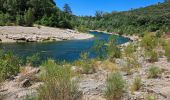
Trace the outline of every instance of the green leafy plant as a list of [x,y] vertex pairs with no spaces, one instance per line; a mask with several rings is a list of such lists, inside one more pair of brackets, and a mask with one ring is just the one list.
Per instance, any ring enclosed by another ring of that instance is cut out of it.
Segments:
[[126,90],[126,84],[121,75],[119,74],[121,73],[113,73],[112,75],[108,77],[106,84],[106,90],[105,95],[107,99],[108,100],[121,100]]

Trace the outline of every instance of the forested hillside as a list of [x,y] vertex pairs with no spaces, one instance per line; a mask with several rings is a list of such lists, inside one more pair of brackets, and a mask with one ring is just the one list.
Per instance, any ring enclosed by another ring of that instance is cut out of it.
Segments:
[[138,34],[138,33],[142,34],[146,31],[153,32],[159,30],[166,33],[170,30],[170,3],[168,0],[163,3],[158,3],[158,4],[143,8],[136,9],[132,9],[129,11],[119,12],[105,13],[100,11],[96,11],[96,16],[81,16],[83,17],[73,15],[71,9],[68,4],[64,4],[63,11],[57,7],[54,1],[52,0],[0,0],[0,26],[9,25],[11,25],[32,26],[34,23],[43,25],[47,26],[65,28],[75,28],[79,30],[79,31],[94,30],[101,30],[111,32],[116,32],[120,34]]
[[76,18],[77,23],[76,25],[85,29],[88,28],[88,29],[99,30],[107,31],[112,32],[116,32],[120,34],[125,34],[123,33],[130,34],[141,33],[141,34],[146,31],[151,31],[151,32],[159,30],[163,32],[168,32],[166,31],[170,30],[170,2],[166,1],[168,2],[162,3],[158,3],[158,4],[143,8],[135,9],[129,10],[131,11],[119,12],[105,13],[99,11],[97,12],[95,17],[90,17],[88,16],[84,17],[80,17]]
[[36,23],[48,26],[57,27],[68,28],[72,28],[72,27],[69,20],[71,20],[70,18],[71,15],[66,12],[61,11],[58,7],[57,9],[55,2],[52,0],[0,0],[0,24],[1,26],[6,25],[17,25],[28,26],[32,26],[34,22],[35,23]]

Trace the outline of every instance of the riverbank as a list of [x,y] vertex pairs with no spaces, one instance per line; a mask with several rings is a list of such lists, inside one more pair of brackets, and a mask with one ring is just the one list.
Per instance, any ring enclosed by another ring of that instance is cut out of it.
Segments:
[[9,42],[37,42],[50,41],[54,41],[71,40],[80,40],[87,39],[95,37],[94,36],[90,34],[80,33],[77,31],[68,29],[64,29],[48,27],[43,26],[31,27],[14,26],[0,26],[0,40],[2,43]]

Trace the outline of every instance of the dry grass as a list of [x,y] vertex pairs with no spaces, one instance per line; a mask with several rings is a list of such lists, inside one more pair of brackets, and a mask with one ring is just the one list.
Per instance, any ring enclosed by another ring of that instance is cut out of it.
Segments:
[[109,60],[105,60],[104,62],[103,60],[101,67],[107,70],[109,70],[113,72],[119,71],[119,69],[117,65]]

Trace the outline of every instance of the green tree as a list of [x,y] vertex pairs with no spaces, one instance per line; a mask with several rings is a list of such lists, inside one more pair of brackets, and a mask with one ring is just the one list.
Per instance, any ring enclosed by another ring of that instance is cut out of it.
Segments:
[[72,11],[69,5],[67,4],[65,4],[63,8],[64,12],[68,14],[72,14]]
[[34,13],[33,9],[29,8],[28,11],[25,12],[24,18],[26,26],[32,26],[34,21]]

